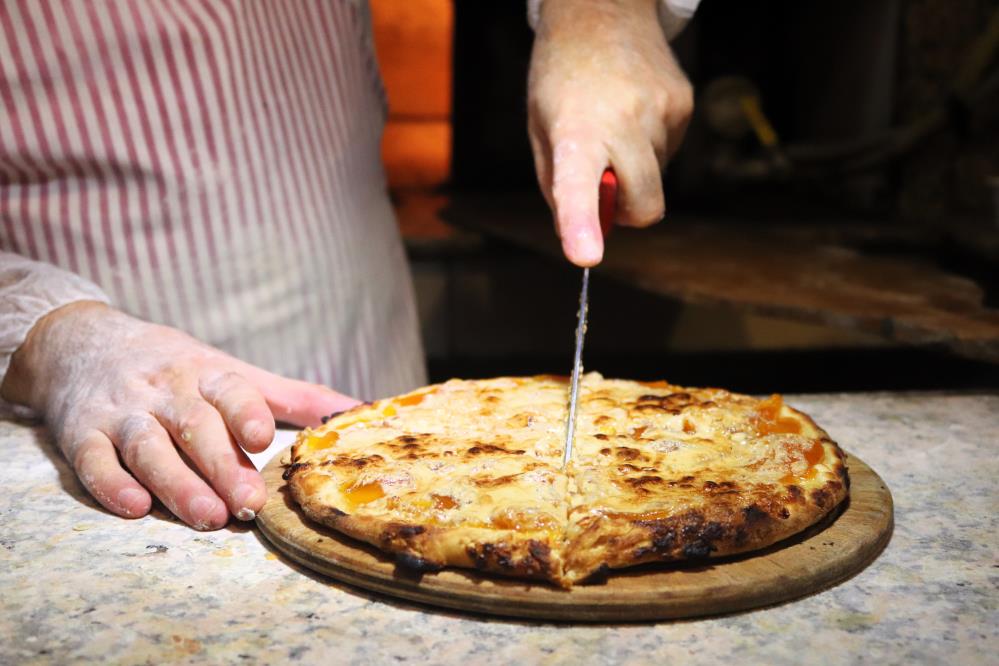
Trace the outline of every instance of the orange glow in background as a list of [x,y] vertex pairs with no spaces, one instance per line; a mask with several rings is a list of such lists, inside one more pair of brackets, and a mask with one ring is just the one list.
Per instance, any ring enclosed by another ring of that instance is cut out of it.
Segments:
[[454,14],[451,0],[370,0],[377,55],[389,102],[389,116],[382,143],[382,153],[391,188],[428,188],[444,183],[449,178],[451,149],[452,41]]

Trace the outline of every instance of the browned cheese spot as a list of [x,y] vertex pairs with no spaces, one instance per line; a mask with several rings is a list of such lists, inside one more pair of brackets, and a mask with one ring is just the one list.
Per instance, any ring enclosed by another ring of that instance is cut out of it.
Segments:
[[499,477],[481,476],[472,478],[472,481],[476,486],[484,488],[494,488],[514,483],[520,475],[518,474],[513,474]]
[[468,449],[467,454],[471,456],[476,456],[486,454],[499,454],[520,455],[525,453],[525,450],[520,449],[514,450],[507,449],[501,446],[490,444],[480,443]]
[[506,425],[511,428],[523,429],[529,427],[531,422],[531,415],[527,413],[519,413],[507,419]]
[[637,449],[626,447],[615,447],[615,456],[620,460],[632,461],[641,458],[641,452]]

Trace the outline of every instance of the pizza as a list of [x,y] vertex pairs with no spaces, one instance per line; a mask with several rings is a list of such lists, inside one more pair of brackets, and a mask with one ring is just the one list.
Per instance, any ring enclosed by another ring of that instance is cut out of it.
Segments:
[[307,517],[392,554],[400,565],[426,571],[452,566],[551,582],[564,587],[618,569],[646,563],[718,557],[763,548],[803,530],[824,518],[847,497],[849,483],[842,450],[807,416],[786,405],[778,394],[762,400],[714,388],[685,388],[667,383],[606,379],[594,372],[581,377],[574,450],[569,465],[562,465],[567,412],[567,378],[549,376],[453,380],[335,414],[321,427],[300,432],[284,477]]

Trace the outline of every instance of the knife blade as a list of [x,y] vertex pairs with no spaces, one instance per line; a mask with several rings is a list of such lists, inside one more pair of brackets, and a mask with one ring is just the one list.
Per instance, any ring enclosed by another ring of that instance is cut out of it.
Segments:
[[[575,336],[575,346],[569,396],[569,401],[562,469],[566,468],[572,455],[574,440],[579,391],[580,376],[582,371],[582,355],[587,324],[588,310],[589,267],[583,269],[582,283],[579,300],[579,306]],[[606,238],[612,226],[616,206],[617,180],[612,167],[603,172],[599,186],[599,217],[602,234]]]

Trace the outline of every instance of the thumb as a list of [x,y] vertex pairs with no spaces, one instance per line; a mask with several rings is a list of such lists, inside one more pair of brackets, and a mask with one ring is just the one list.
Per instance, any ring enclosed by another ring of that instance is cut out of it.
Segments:
[[608,161],[606,153],[599,145],[587,144],[572,138],[563,138],[554,145],[553,153],[552,198],[554,203],[556,223],[565,256],[576,265],[583,267],[596,265],[602,260],[604,246],[599,221],[598,197],[600,177]]
[[[337,392],[325,386],[285,378],[258,370],[263,381],[255,381],[270,409],[276,421],[281,421],[301,427],[314,427],[321,424],[323,417],[346,410],[358,405],[361,401]],[[259,379],[255,376],[251,381]]]

